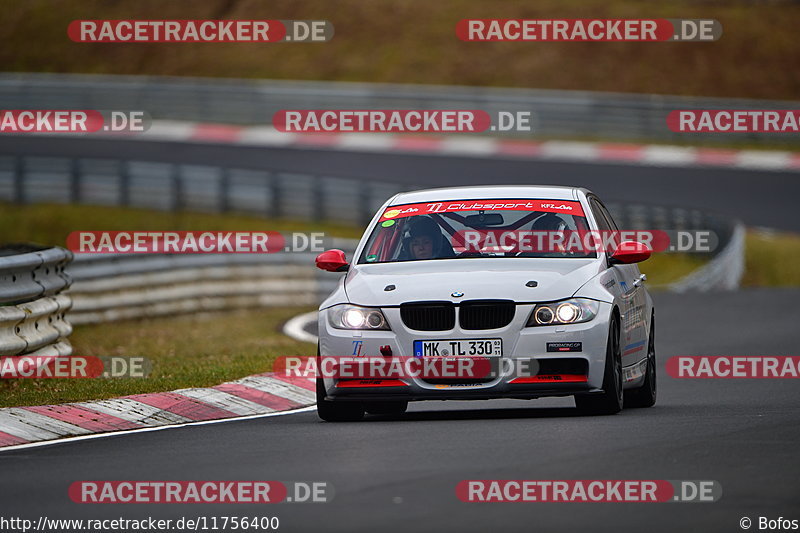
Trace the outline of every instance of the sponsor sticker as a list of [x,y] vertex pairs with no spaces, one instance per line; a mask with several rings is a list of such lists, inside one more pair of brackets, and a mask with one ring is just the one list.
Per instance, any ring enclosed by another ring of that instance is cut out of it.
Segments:
[[548,342],[546,345],[547,352],[582,352],[582,342]]

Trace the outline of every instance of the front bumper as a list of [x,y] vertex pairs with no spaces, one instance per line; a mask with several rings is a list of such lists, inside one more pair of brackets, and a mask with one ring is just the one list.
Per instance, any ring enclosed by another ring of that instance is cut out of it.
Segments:
[[[601,392],[603,379],[611,304],[601,302],[597,316],[589,322],[562,326],[545,326],[526,328],[525,324],[533,309],[534,305],[518,305],[513,321],[504,328],[485,330],[462,330],[458,326],[448,331],[415,331],[407,329],[402,322],[398,308],[382,308],[392,331],[359,331],[336,329],[328,324],[328,309],[319,312],[320,355],[334,357],[381,356],[381,348],[389,347],[393,356],[412,357],[414,340],[469,339],[502,338],[503,346],[501,368],[506,369],[490,381],[481,383],[469,382],[433,382],[417,377],[405,377],[400,380],[365,379],[361,380],[341,380],[325,377],[323,381],[328,399],[336,401],[433,400],[455,400],[509,398],[524,399]],[[531,358],[541,367],[538,377],[533,379],[521,379],[512,371]],[[547,343],[559,343],[580,341],[582,349],[577,352],[547,352]],[[572,369],[568,372],[553,371],[560,368]]]

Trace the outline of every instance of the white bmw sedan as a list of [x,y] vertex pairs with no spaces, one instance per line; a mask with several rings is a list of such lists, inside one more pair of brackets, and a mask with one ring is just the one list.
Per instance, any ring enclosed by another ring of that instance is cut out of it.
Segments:
[[639,240],[625,240],[603,203],[592,192],[582,188],[531,186],[485,186],[425,190],[398,194],[380,207],[350,260],[339,250],[329,250],[316,257],[319,269],[345,273],[335,291],[320,305],[317,407],[320,418],[329,421],[358,420],[366,414],[395,414],[405,412],[409,401],[458,399],[531,398],[574,395],[577,408],[592,414],[615,414],[625,407],[650,407],[656,402],[655,322],[653,301],[643,284],[645,278],[635,264],[649,258],[652,249]]

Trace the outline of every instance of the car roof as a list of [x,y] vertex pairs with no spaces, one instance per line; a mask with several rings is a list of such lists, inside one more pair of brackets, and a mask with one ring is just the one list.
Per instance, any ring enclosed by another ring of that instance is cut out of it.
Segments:
[[582,190],[589,195],[590,191],[576,187],[560,186],[528,185],[493,185],[489,186],[476,186],[437,188],[405,192],[397,194],[392,200],[390,205],[458,200],[501,199],[514,199],[519,198],[565,200],[578,200],[578,190]]

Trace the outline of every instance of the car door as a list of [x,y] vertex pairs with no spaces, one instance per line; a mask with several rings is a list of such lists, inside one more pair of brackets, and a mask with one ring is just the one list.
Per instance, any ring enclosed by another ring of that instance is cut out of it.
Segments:
[[[623,367],[631,365],[642,359],[646,353],[646,340],[644,318],[644,307],[646,300],[643,287],[641,285],[643,280],[636,264],[618,264],[610,267],[620,288],[620,301],[622,302],[620,332],[620,343]],[[602,230],[620,231],[607,209],[596,197],[590,197],[590,203],[593,212]],[[607,250],[607,255],[612,254],[613,250]]]

